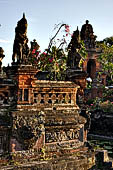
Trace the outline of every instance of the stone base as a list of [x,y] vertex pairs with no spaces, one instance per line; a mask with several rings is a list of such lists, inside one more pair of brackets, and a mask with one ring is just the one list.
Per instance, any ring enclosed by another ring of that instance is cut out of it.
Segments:
[[81,70],[69,69],[67,71],[67,80],[75,82],[78,86],[79,84],[81,88],[85,88],[86,86],[86,79],[87,73]]
[[19,152],[12,155],[11,165],[8,165],[8,162],[6,167],[1,165],[1,168],[4,169],[9,170],[7,169],[13,170],[17,170],[15,169],[22,170],[32,169],[43,170],[64,170],[64,169],[67,170],[87,170],[92,167],[95,163],[95,154],[90,152],[89,152],[87,148],[83,147],[77,151],[73,150],[65,150],[59,151],[56,153],[37,153],[33,152],[29,153],[23,153]]
[[76,84],[80,86],[80,89],[78,91],[79,95],[82,96],[84,95],[84,88],[86,88],[86,81],[87,73],[81,70],[69,69],[68,69],[66,74],[67,74],[66,80],[67,78],[68,81],[72,81]]

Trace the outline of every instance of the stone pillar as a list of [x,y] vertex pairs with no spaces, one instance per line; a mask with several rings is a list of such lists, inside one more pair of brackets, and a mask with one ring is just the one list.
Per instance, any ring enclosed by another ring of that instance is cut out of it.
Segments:
[[86,87],[86,76],[87,76],[86,72],[82,71],[82,70],[68,69],[67,72],[67,80],[71,81],[80,86],[79,90],[78,88],[78,93],[77,94],[83,97],[84,97],[84,90]]

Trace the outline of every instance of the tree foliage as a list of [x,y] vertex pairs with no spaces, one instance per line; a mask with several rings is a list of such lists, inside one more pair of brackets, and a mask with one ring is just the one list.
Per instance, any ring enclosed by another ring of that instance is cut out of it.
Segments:
[[111,80],[112,82],[113,76],[113,37],[109,37],[111,38],[107,38],[100,42],[98,42],[98,46],[100,47],[102,52],[101,53],[98,57],[98,60],[101,65],[102,69],[102,71],[106,73],[107,75]]

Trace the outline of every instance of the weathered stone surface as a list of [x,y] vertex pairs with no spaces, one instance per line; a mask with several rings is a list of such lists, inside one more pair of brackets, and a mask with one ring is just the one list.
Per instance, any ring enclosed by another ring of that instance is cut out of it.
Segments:
[[[87,170],[93,166],[95,162],[94,154],[91,154],[89,151],[88,153],[86,148],[86,150],[82,151],[79,150],[79,153],[65,153],[65,155],[62,151],[62,155],[61,153],[60,157],[52,158],[52,159],[48,157],[48,160],[44,160],[40,161],[38,160],[39,158],[37,156],[37,162],[36,159],[36,154],[33,162],[33,159],[29,159],[28,158],[30,154],[31,153],[27,153],[27,156],[26,161],[27,159],[26,163],[24,158],[22,164],[18,162],[19,160],[19,156],[18,154],[18,159],[15,159],[15,162],[19,164],[17,165],[12,165],[5,167],[5,166],[2,168],[11,169],[40,169],[44,170],[47,169],[54,170],[52,169],[61,170],[67,169],[65,170],[76,170],[74,169],[81,170]],[[30,157],[32,158],[32,156]],[[53,157],[53,154],[52,155]]]
[[[12,138],[13,138],[17,139],[21,146],[21,149],[19,146],[19,150],[25,150],[31,148],[36,148],[37,146],[37,149],[43,147],[44,143],[44,138],[42,138],[42,135],[46,136],[45,135],[45,129],[44,125],[45,121],[45,117],[43,112],[37,112],[39,113],[33,112],[34,113],[29,112],[29,114],[26,114],[22,112],[17,112],[19,113],[14,112],[16,113],[13,113],[13,126],[12,131],[13,133]],[[17,147],[15,143],[15,151],[18,151],[18,149],[16,149],[18,146]]]

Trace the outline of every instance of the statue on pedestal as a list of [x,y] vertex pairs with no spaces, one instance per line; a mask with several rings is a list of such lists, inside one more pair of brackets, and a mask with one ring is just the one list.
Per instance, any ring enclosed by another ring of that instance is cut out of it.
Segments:
[[25,17],[25,14],[23,14],[23,18],[19,21],[18,20],[17,27],[15,29],[15,38],[13,48],[13,54],[12,59],[14,64],[15,62],[15,58],[17,61],[16,61],[18,64],[22,63],[26,63],[27,57],[28,59],[29,52],[29,48],[27,42],[28,44],[28,39],[26,33],[27,35],[27,21]]
[[91,24],[90,25],[88,20],[86,20],[86,24],[85,24],[82,26],[80,36],[81,36],[81,40],[83,40],[85,44],[86,48],[95,48],[95,44],[96,36],[92,33],[94,33],[93,30],[93,28]]

